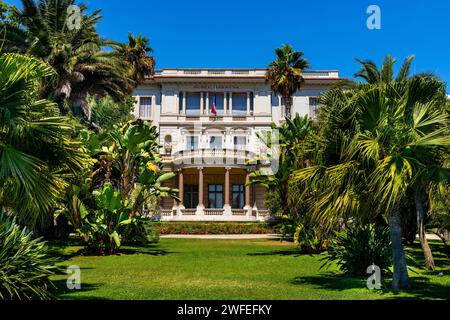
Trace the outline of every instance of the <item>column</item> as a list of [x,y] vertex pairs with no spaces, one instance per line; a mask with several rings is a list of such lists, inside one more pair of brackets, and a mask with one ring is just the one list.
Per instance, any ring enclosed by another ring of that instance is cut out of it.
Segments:
[[203,170],[205,168],[201,167],[198,167],[199,176],[198,177],[199,182],[198,199],[198,207],[197,205],[196,215],[203,215],[204,213],[204,206],[203,202],[204,196],[204,191]]
[[247,104],[246,102],[247,109],[246,113],[248,117],[250,114],[250,92],[247,92]]
[[228,111],[229,113],[227,114],[232,115],[233,106],[232,97],[232,92],[229,92],[229,100]]
[[227,215],[232,215],[232,212],[230,204],[230,172],[231,168],[229,167],[225,167],[225,173],[224,200],[224,214]]
[[179,196],[180,200],[179,205],[179,209],[185,209],[184,204],[183,206],[184,192],[184,179],[183,170],[181,169],[179,169],[178,174],[178,180]]
[[183,94],[182,107],[182,113],[185,114],[186,114],[186,92],[183,91],[182,94]]
[[210,107],[209,102],[209,92],[206,92],[206,109],[205,113],[208,114],[209,114]]
[[[177,200],[175,199],[173,199],[173,202],[172,211],[176,210],[178,206]],[[177,180],[175,176],[173,179],[173,188],[176,189],[177,189]]]
[[204,93],[202,92],[200,92],[200,115],[203,115],[204,113],[203,109],[204,101]]
[[250,183],[250,179],[249,172],[250,171],[246,170],[245,183],[245,205],[244,209],[248,209],[251,208],[250,201],[251,203],[251,197],[250,191],[251,193],[251,188],[249,184]]
[[224,114],[225,115],[227,111],[227,92],[224,92],[223,106],[223,110]]
[[256,216],[254,217],[258,218],[258,212],[256,198],[256,187],[255,183],[252,187],[253,206],[251,209],[252,211],[252,216]]

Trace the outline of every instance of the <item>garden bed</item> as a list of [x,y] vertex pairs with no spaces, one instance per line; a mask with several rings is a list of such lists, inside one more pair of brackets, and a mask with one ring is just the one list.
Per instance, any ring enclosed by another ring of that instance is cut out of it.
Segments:
[[268,223],[260,222],[255,223],[253,222],[248,223],[232,222],[155,222],[155,227],[159,230],[160,234],[177,234],[200,235],[230,234],[270,234],[279,233],[276,227]]

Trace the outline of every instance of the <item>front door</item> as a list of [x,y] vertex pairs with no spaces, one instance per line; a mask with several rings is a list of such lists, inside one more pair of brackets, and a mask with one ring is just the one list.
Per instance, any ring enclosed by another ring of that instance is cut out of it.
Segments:
[[222,208],[223,208],[223,185],[221,184],[212,184],[208,185],[208,207],[213,209]]
[[199,189],[198,185],[189,184],[185,184],[184,187],[184,206],[188,209],[193,209],[197,208],[198,205]]

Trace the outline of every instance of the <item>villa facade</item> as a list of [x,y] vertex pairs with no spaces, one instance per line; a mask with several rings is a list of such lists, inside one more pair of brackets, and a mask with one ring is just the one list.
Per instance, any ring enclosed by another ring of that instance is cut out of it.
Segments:
[[[270,167],[272,163],[263,156],[271,152],[258,137],[257,132],[270,130],[273,122],[277,124],[284,119],[285,110],[282,99],[271,92],[270,86],[265,79],[265,69],[165,69],[158,72],[143,85],[137,88],[134,93],[136,100],[134,115],[138,118],[151,121],[159,128],[162,158],[165,170],[175,172],[177,177],[167,184],[179,190],[180,203],[166,197],[161,200],[160,219],[164,221],[261,221],[269,218],[269,213],[264,203],[266,190],[260,186],[246,186],[251,171]],[[309,115],[314,117],[318,106],[317,97],[341,80],[337,71],[332,70],[304,71],[305,82],[301,90],[297,92],[293,98],[292,114]],[[251,162],[256,159],[264,160]]]

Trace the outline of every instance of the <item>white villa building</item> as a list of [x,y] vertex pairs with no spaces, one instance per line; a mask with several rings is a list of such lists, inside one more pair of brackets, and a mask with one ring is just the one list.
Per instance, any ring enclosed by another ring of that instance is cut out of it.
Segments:
[[[137,88],[134,93],[136,100],[134,115],[138,118],[151,121],[159,128],[162,158],[165,170],[174,172],[178,175],[168,185],[179,189],[179,197],[182,201],[178,203],[169,197],[161,200],[160,219],[166,221],[261,221],[269,218],[269,213],[264,204],[265,196],[265,188],[258,186],[246,186],[251,171],[257,169],[261,164],[249,166],[247,162],[267,153],[267,149],[257,136],[256,132],[271,129],[272,122],[277,124],[284,119],[284,107],[280,97],[272,93],[270,86],[265,79],[265,69],[163,69],[147,80],[145,84]],[[317,108],[317,96],[341,80],[337,70],[324,70],[316,71],[308,70],[303,73],[305,81],[301,90],[294,95],[292,114],[314,116]],[[210,113],[214,102],[217,115]]]

